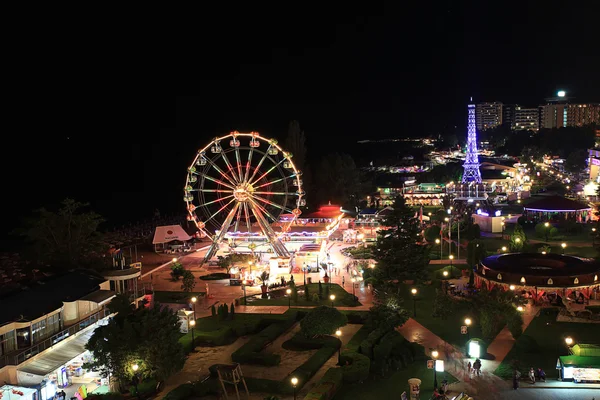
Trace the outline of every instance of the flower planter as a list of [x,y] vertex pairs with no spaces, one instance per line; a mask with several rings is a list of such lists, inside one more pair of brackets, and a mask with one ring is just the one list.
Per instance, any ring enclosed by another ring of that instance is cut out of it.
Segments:
[[330,278],[326,275],[325,275],[323,279],[324,279],[324,283],[327,283],[325,284],[329,283]]

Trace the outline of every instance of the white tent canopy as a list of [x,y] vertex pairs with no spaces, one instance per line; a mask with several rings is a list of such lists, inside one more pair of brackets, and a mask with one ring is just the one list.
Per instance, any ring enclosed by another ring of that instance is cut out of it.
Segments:
[[179,225],[170,225],[168,226],[158,226],[155,231],[153,242],[154,245],[158,244],[162,244],[177,240],[178,241],[186,241],[192,239],[192,237],[186,233],[184,229]]

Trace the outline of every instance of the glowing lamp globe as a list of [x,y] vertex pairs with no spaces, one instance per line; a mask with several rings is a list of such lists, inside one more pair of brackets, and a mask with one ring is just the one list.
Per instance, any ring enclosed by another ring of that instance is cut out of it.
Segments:
[[565,97],[566,93],[565,91],[561,90],[557,92],[557,96],[560,97]]

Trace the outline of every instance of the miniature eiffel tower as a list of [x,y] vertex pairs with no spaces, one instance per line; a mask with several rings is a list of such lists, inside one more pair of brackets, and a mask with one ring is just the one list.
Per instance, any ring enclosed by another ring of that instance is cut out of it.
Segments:
[[226,388],[225,383],[234,385],[236,393],[237,400],[240,400],[240,393],[238,387],[240,381],[243,385],[246,393],[246,399],[249,399],[249,393],[248,388],[245,381],[240,364],[236,363],[237,364],[225,365],[220,365],[217,369],[218,374],[221,385],[224,393],[225,399],[229,399]]

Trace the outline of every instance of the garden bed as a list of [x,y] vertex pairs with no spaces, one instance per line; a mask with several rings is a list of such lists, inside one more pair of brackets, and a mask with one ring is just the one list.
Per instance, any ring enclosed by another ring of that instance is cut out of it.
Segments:
[[[313,298],[314,294],[319,294],[319,283],[313,283],[307,285],[309,289],[309,300],[306,300],[304,293],[304,286],[298,286],[298,292],[297,301],[290,300],[285,293],[287,288],[273,291],[270,298],[263,299],[260,294],[247,297],[248,305],[257,306],[318,306],[322,305],[331,306],[332,303],[329,297],[331,294],[335,295],[334,306],[340,306],[353,307],[363,305],[359,302],[353,300],[353,295],[337,284],[329,284],[321,283],[322,289],[322,298]],[[330,287],[328,292],[326,287]]]

